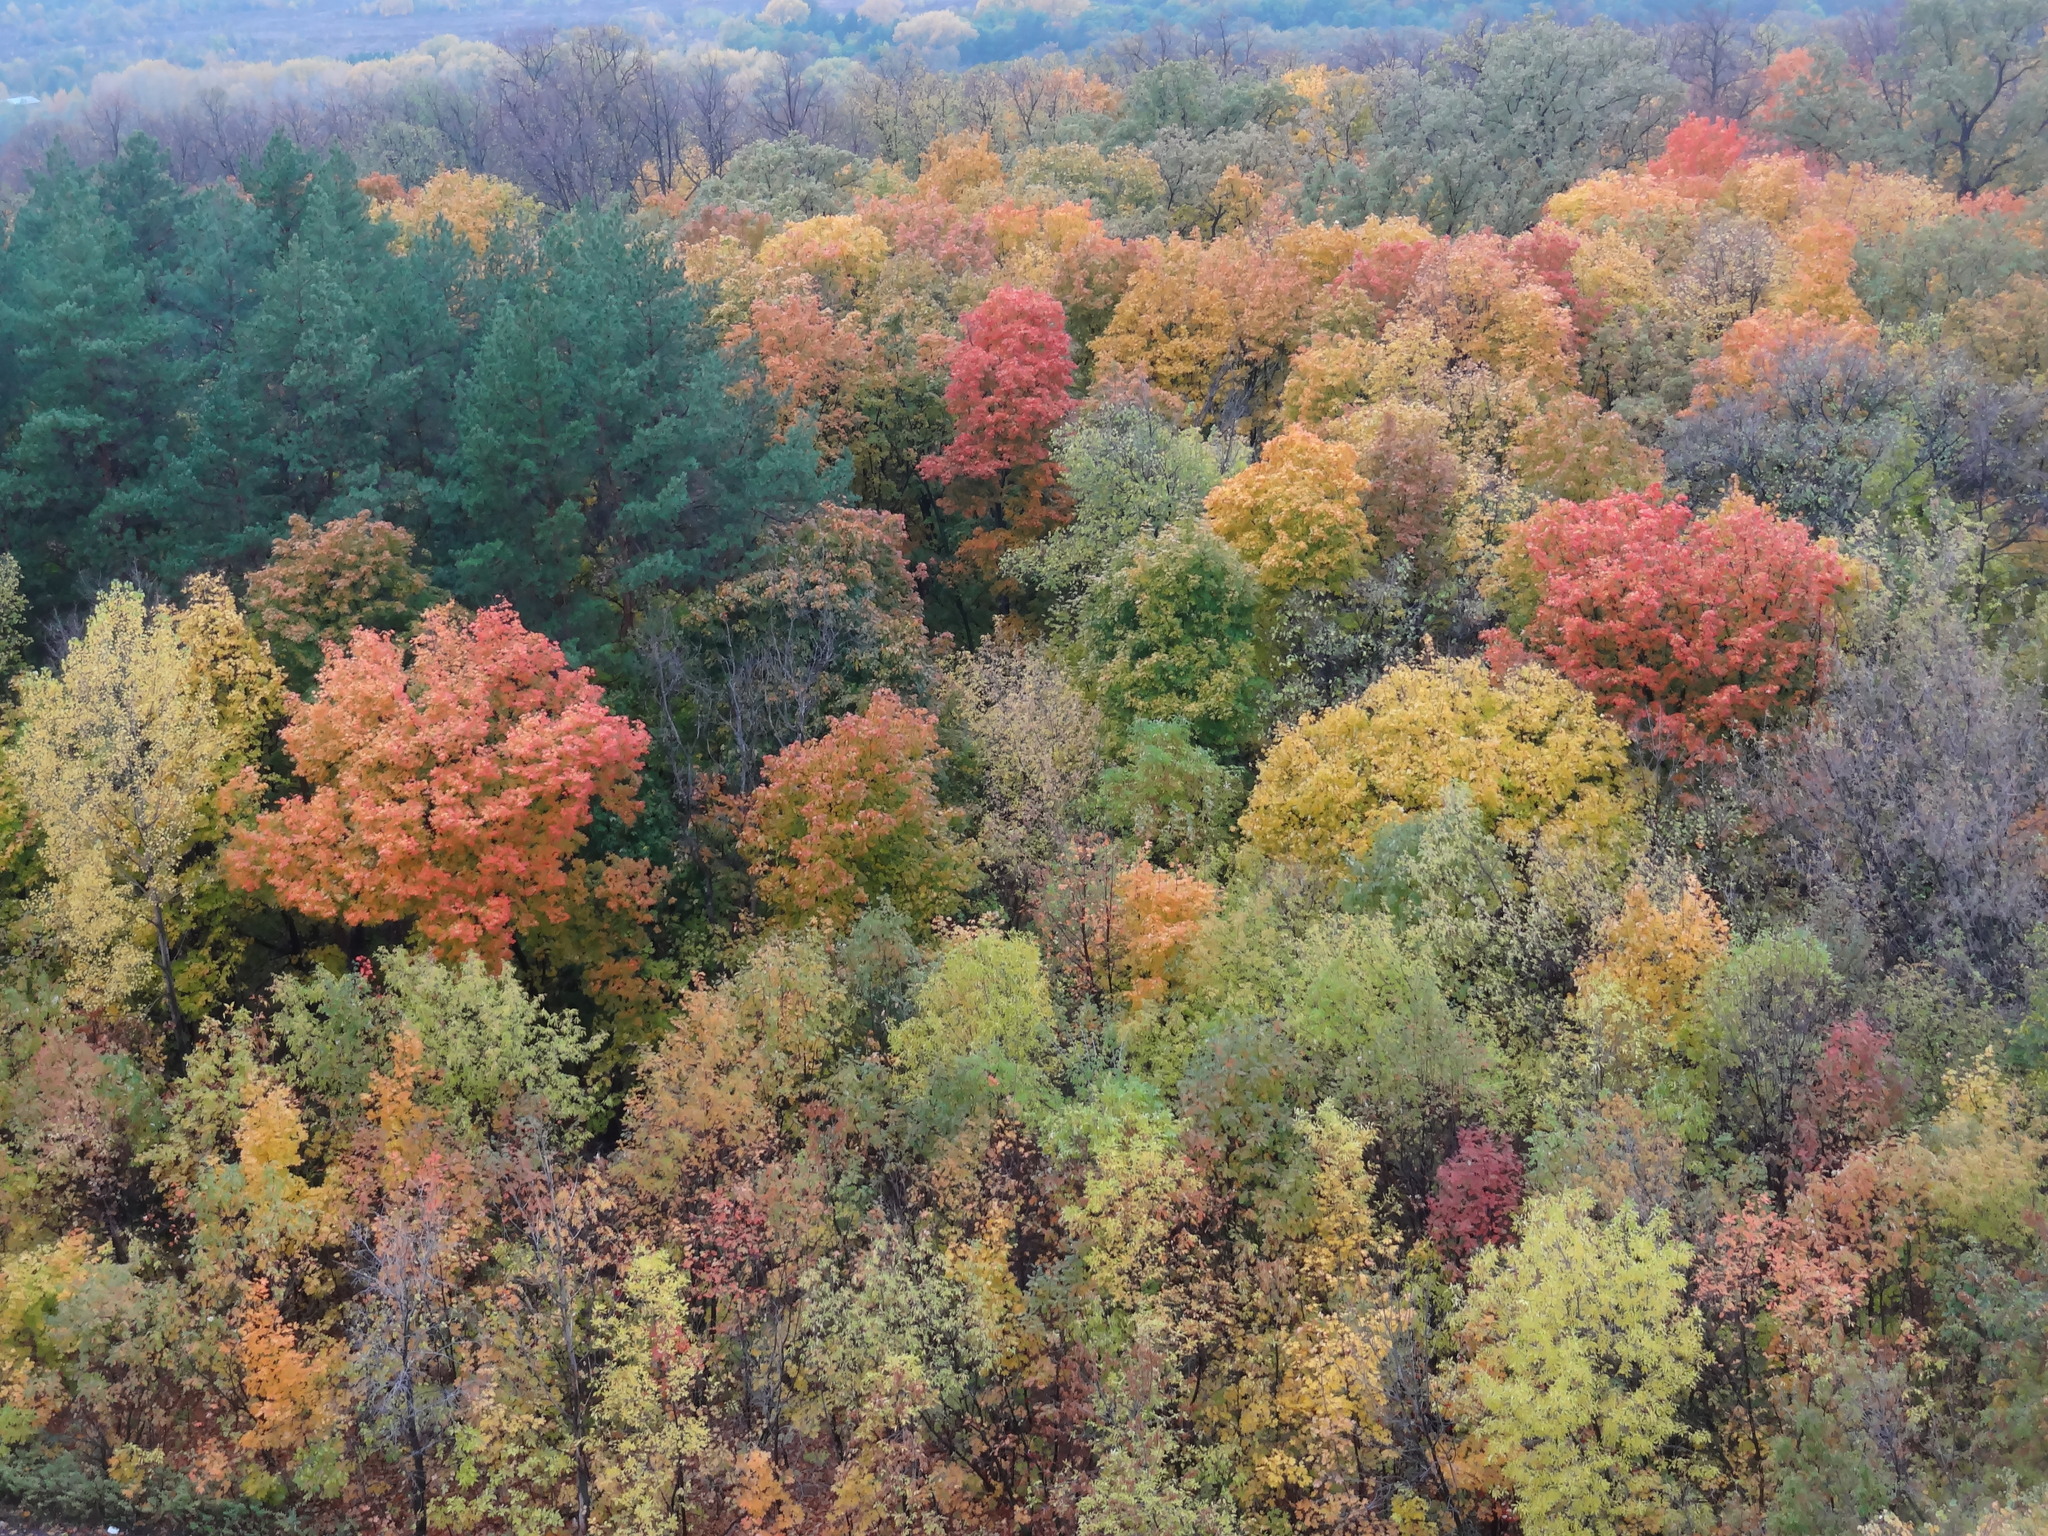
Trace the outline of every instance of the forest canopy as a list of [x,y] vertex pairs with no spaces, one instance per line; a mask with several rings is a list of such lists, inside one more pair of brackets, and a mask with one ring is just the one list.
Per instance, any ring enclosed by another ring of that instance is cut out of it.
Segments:
[[739,38],[683,54],[604,27],[344,68],[274,92],[244,65],[101,82],[10,137],[0,293],[0,1495],[39,1519],[152,1531],[849,1536],[2022,1536],[2048,1509],[2048,70],[2038,1],[1942,0],[1788,30],[1704,12],[1658,29],[1553,17],[1280,51],[1274,28],[1176,28],[976,63],[962,13],[863,4],[872,48],[805,43],[845,18],[774,0]]

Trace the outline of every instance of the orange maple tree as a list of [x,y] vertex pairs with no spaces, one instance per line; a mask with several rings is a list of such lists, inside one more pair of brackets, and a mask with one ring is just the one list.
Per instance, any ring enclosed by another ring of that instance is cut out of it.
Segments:
[[955,814],[940,804],[934,788],[935,769],[943,757],[933,714],[905,703],[890,689],[876,689],[865,710],[833,718],[823,738],[797,743],[763,760],[762,781],[748,801],[739,842],[764,903],[786,922],[844,926],[869,902],[886,894],[905,913],[919,920],[949,914],[974,877],[972,855],[952,834]]
[[227,878],[240,890],[266,892],[283,906],[317,919],[362,926],[410,920],[444,957],[476,952],[495,967],[523,932],[573,922],[591,905],[616,904],[621,860],[594,867],[581,858],[594,802],[630,822],[649,737],[643,725],[609,711],[587,669],[570,668],[555,641],[526,629],[510,606],[499,605],[468,619],[452,605],[429,613],[408,657],[392,636],[359,628],[346,648],[330,645],[312,697],[294,702],[282,737],[298,775],[312,787],[237,831],[226,856]]

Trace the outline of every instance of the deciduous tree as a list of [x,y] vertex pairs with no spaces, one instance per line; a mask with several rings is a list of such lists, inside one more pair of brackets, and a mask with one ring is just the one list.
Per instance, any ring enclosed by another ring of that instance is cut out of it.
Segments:
[[633,901],[631,870],[581,859],[595,805],[630,822],[648,738],[643,726],[610,712],[587,670],[569,668],[555,642],[526,629],[509,607],[495,607],[467,620],[450,607],[429,614],[409,652],[390,636],[358,629],[346,650],[330,651],[313,698],[293,704],[284,744],[311,793],[291,796],[237,833],[227,859],[230,881],[314,918],[356,926],[409,921],[444,957],[474,952],[499,966],[522,935],[569,923],[586,909]]
[[747,804],[740,845],[757,880],[760,897],[784,923],[844,928],[865,905],[886,895],[903,911],[920,920],[952,913],[975,876],[972,848],[961,843],[953,829],[955,814],[939,803],[933,780],[942,755],[934,715],[905,704],[890,690],[876,689],[865,710],[833,718],[822,738],[793,745],[763,761],[762,780]]
[[1682,774],[1731,759],[1735,745],[1779,723],[1812,699],[1826,675],[1837,600],[1851,574],[1829,542],[1815,542],[1804,527],[1735,492],[1709,516],[1696,516],[1686,502],[1654,490],[1587,502],[1553,501],[1509,533],[1500,568],[1514,630],[1491,633],[1496,666],[1512,665],[1519,645],[1586,689],[1650,752]]

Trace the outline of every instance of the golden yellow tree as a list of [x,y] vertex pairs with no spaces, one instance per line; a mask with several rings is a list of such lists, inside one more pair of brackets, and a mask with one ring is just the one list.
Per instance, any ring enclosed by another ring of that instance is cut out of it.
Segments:
[[1207,497],[1208,524],[1253,568],[1266,590],[1278,596],[1303,588],[1338,591],[1365,572],[1375,541],[1362,503],[1371,483],[1356,470],[1357,452],[1348,444],[1322,440],[1301,427],[1291,427],[1267,445],[1259,461],[1217,486]]
[[209,687],[195,686],[194,656],[175,610],[149,611],[139,590],[118,584],[107,591],[56,673],[38,672],[20,681],[24,725],[8,765],[43,834],[46,862],[55,875],[40,913],[70,961],[72,983],[83,995],[109,1002],[124,1001],[141,989],[153,957],[170,1023],[182,1034],[186,1024],[172,958],[176,916],[213,872],[211,860],[193,860],[217,822],[216,797],[231,776],[235,732],[225,726]]
[[1641,792],[1622,731],[1599,714],[1591,697],[1546,668],[1522,667],[1496,683],[1481,661],[1448,661],[1393,669],[1356,700],[1301,720],[1268,754],[1240,825],[1254,846],[1270,855],[1331,867],[1346,853],[1364,854],[1378,830],[1409,815],[1434,810],[1449,785],[1463,782],[1489,828],[1505,842],[1525,844],[1536,838],[1618,855],[1634,837]]

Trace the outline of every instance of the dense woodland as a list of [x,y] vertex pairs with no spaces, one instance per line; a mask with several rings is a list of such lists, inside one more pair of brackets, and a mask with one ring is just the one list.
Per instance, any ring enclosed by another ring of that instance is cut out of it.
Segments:
[[0,267],[0,1495],[41,1515],[141,1530],[780,1536],[2023,1536],[2048,1509],[2048,95],[2039,0],[1918,0],[1786,41],[1707,16],[1680,39],[1541,17],[1371,59],[1279,60],[1164,30],[1119,55],[946,72],[906,52],[833,74],[706,55],[677,75],[617,33],[564,34],[524,80],[334,98],[290,125],[174,104],[145,124],[85,113],[36,146]]

